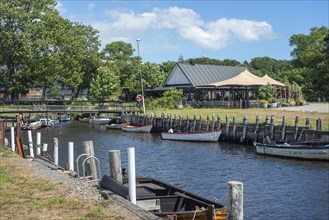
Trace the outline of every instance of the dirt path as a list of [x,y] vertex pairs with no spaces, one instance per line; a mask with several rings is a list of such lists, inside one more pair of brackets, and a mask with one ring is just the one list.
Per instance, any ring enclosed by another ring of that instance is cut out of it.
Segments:
[[295,111],[311,112],[328,113],[329,113],[329,103],[310,103],[310,104],[302,106],[286,107],[282,107],[275,109],[273,107],[273,110],[278,110]]

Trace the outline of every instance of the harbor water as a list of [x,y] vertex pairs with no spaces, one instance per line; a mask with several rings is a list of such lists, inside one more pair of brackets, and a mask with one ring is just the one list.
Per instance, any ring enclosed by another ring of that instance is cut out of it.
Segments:
[[[162,140],[160,134],[148,133],[132,133],[106,129],[103,125],[93,128],[88,124],[76,122],[60,123],[53,128],[41,129],[33,132],[33,141],[35,147],[36,137],[36,132],[41,132],[42,138],[42,143],[48,143],[48,151],[52,156],[53,138],[57,137],[59,141],[59,165],[64,167],[67,162],[68,142],[74,142],[74,159],[84,152],[82,142],[91,140],[94,144],[95,156],[100,160],[102,175],[109,174],[108,150],[121,150],[122,166],[127,168],[127,147],[135,147],[136,157],[136,175],[152,177],[158,179],[207,198],[226,204],[228,187],[228,181],[235,180],[243,182],[244,186],[244,219],[306,219],[329,220],[329,162],[307,161],[261,156],[256,154],[254,147],[221,143],[199,143]],[[27,132],[22,130],[22,138],[26,144]]]

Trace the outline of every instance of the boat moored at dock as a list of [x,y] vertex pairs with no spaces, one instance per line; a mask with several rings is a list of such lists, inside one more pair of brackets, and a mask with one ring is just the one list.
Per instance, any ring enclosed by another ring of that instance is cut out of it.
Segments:
[[217,131],[210,131],[190,132],[177,132],[175,131],[161,132],[161,135],[162,139],[167,140],[187,141],[191,141],[208,142],[216,142],[218,141],[221,134],[221,130]]

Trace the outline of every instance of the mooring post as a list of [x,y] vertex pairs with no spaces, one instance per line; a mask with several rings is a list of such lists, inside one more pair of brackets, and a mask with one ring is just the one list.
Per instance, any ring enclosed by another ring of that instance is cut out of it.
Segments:
[[54,159],[54,164],[58,166],[58,138],[54,137],[53,139],[54,149],[53,155]]
[[222,123],[221,122],[220,115],[217,116],[217,121],[218,125],[217,130],[220,130],[221,129],[221,125]]
[[226,114],[226,118],[225,131],[227,139],[229,138],[229,116],[227,115]]
[[131,147],[129,147],[128,150],[128,172],[129,190],[129,197],[131,202],[136,205],[136,181],[135,164],[135,148]]
[[215,114],[212,114],[212,123],[211,130],[214,131],[215,127]]
[[234,115],[232,120],[233,120],[232,124],[233,122],[232,133],[232,140],[235,141],[236,135],[236,126],[237,128],[236,120],[236,116]]
[[294,130],[295,130],[294,136],[294,140],[297,140],[298,134],[298,128],[299,120],[299,116],[296,116],[295,122],[295,126]]
[[286,126],[286,116],[284,115],[282,120],[281,133],[281,141],[285,140],[285,136]]
[[70,171],[74,171],[74,143],[72,142],[68,142],[68,155],[69,169]]
[[238,181],[229,181],[228,184],[228,209],[228,219],[231,220],[243,220],[243,183]]
[[305,124],[305,128],[308,129],[310,129],[310,119],[308,118],[306,118]]
[[117,180],[118,182],[123,183],[122,173],[121,160],[121,155],[120,150],[109,150],[109,160],[110,172],[110,176]]
[[184,130],[188,131],[189,129],[189,114],[187,114],[186,119],[186,129]]
[[247,132],[247,123],[248,125],[247,121],[247,117],[248,116],[244,115],[243,121],[242,136],[240,140],[240,143],[244,143],[246,138]]
[[164,122],[163,123],[164,119],[164,113],[161,113],[160,127],[160,131],[163,131],[164,129],[164,124],[163,126]]
[[37,152],[38,155],[41,155],[41,132],[37,132],[37,140],[36,144]]
[[170,129],[171,129],[173,125],[172,118],[171,114],[169,114],[169,125]]
[[[84,141],[83,144],[85,153],[89,155],[90,156],[94,157],[94,150],[93,141]],[[97,179],[97,171],[95,161],[94,159],[90,159],[86,161],[90,168],[90,174],[93,178],[94,180]],[[88,173],[87,175],[89,175]]]
[[29,152],[31,157],[34,158],[34,153],[33,144],[32,135],[32,131],[30,130],[28,130],[28,138],[29,148]]
[[177,116],[178,115],[174,114],[173,127],[176,127],[177,121]]
[[11,148],[14,153],[15,151],[15,128],[13,127],[11,127]]
[[5,145],[5,129],[4,122],[1,122],[1,143],[4,147]]
[[322,123],[321,118],[318,118],[316,122],[316,130],[320,131],[321,129],[322,131]]
[[274,137],[274,115],[271,115],[270,124],[270,137],[272,141]]
[[207,115],[206,127],[206,131],[209,131],[209,121],[210,117],[211,116]]
[[196,113],[194,113],[193,120],[193,124],[192,131],[195,132],[196,124]]
[[42,152],[42,156],[47,157],[48,155],[47,148],[48,150],[48,145],[49,144],[45,143],[44,142]]
[[182,117],[180,113],[178,117],[179,117],[178,121],[179,119],[179,129],[181,132],[182,128]]

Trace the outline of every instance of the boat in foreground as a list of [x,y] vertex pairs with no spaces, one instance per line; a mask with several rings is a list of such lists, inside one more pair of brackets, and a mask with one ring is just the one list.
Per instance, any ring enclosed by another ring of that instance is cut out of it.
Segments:
[[256,150],[257,154],[275,156],[294,158],[312,160],[322,160],[329,161],[329,144],[327,143],[307,144],[300,143],[292,144],[283,143],[285,144],[264,144],[256,143]]
[[[152,213],[157,216],[165,218],[180,220],[194,219],[195,220],[222,220],[227,219],[227,209],[223,204],[203,198],[199,196],[183,190],[176,187],[155,179],[146,177],[136,177],[136,197],[137,203],[136,205]],[[129,198],[128,179],[124,177],[123,184],[108,175],[104,175],[99,184],[103,197],[108,198],[110,194],[114,193],[126,199]]]
[[161,135],[162,139],[167,140],[172,140],[187,141],[191,141],[210,142],[216,142],[218,141],[222,131],[220,130],[218,131],[210,131],[190,132],[161,132]]
[[121,128],[123,131],[132,132],[146,133],[150,133],[151,129],[152,129],[152,125],[137,126],[131,125],[124,125],[126,126],[122,126]]

